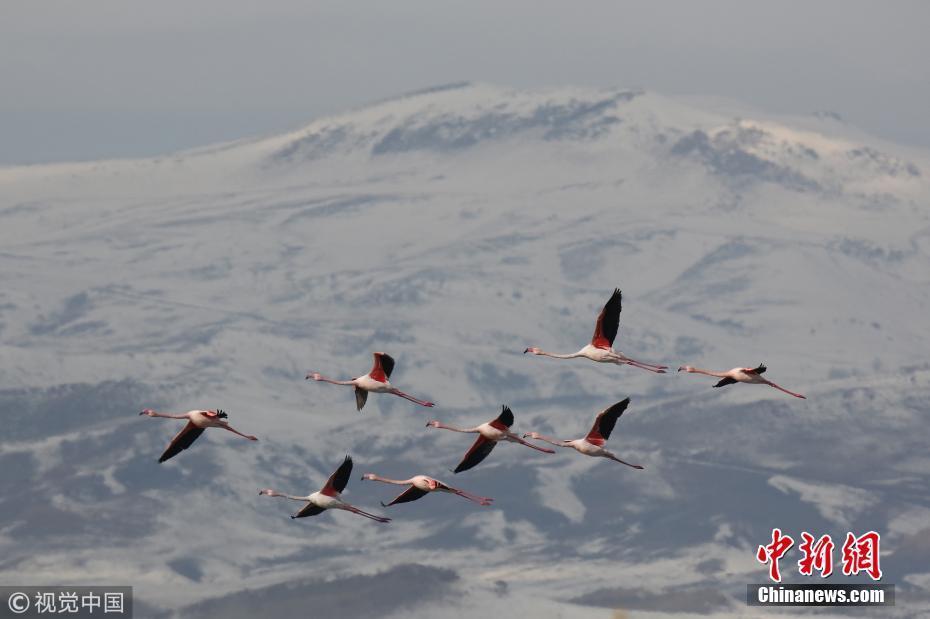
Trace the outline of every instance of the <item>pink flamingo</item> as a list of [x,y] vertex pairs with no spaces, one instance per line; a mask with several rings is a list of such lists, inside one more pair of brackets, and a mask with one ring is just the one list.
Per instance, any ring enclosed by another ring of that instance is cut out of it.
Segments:
[[328,479],[322,489],[307,496],[295,496],[279,492],[272,489],[263,489],[258,492],[260,496],[280,497],[300,501],[308,501],[291,519],[317,515],[328,509],[339,509],[351,512],[382,523],[388,523],[391,519],[366,512],[341,500],[340,495],[348,483],[353,465],[351,457],[346,455],[344,461]]
[[725,372],[718,372],[697,368],[690,366],[681,366],[678,370],[679,372],[684,371],[688,373],[697,373],[717,377],[723,379],[714,385],[715,388],[737,383],[737,382],[751,384],[764,384],[775,388],[797,398],[806,399],[805,396],[788,390],[772,382],[765,379],[761,376],[767,369],[764,364],[760,364],[757,368],[734,368]]
[[442,482],[424,475],[417,475],[406,480],[395,480],[382,477],[372,473],[367,473],[362,476],[362,480],[370,480],[399,485],[407,485],[411,486],[388,503],[381,502],[382,506],[386,507],[400,503],[410,502],[421,498],[431,492],[443,492],[455,494],[483,506],[491,505],[493,499],[479,496],[451,487]]
[[613,349],[613,344],[619,328],[619,317],[621,310],[621,293],[620,289],[616,289],[600,313],[597,319],[594,333],[591,342],[575,353],[567,354],[549,353],[535,347],[526,348],[524,354],[529,353],[561,359],[569,359],[582,357],[603,363],[626,364],[656,373],[664,373],[668,366],[651,364],[634,360]]
[[631,399],[627,398],[602,411],[598,414],[592,427],[588,434],[583,438],[572,440],[555,439],[541,435],[535,432],[524,434],[523,438],[530,438],[544,441],[557,446],[572,448],[582,454],[589,456],[607,458],[636,469],[643,470],[644,466],[631,464],[620,459],[604,448],[617,421],[629,404]]
[[356,404],[359,411],[364,407],[369,392],[393,394],[425,407],[433,407],[434,403],[418,399],[397,389],[390,384],[389,379],[395,363],[393,358],[384,352],[374,352],[374,365],[368,374],[348,380],[335,380],[324,377],[315,372],[307,374],[306,378],[333,384],[351,386],[355,387]]
[[452,472],[457,473],[470,469],[478,464],[487,457],[499,441],[506,441],[518,443],[539,451],[552,454],[554,450],[536,446],[523,440],[509,430],[515,420],[510,408],[504,405],[501,414],[495,419],[472,428],[463,429],[441,423],[435,420],[428,421],[425,426],[465,433],[478,433],[479,435],[462,460]]
[[230,426],[225,419],[229,416],[223,410],[192,410],[182,414],[175,414],[159,413],[151,409],[145,409],[139,413],[150,417],[158,417],[176,419],[185,419],[189,421],[172,440],[157,462],[161,463],[173,457],[182,451],[190,447],[206,428],[214,427],[221,428],[253,441],[258,441],[257,437],[241,433]]

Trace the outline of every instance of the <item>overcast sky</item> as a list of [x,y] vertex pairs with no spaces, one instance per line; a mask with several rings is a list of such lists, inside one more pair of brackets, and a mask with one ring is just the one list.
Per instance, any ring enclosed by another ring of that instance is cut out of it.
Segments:
[[643,88],[670,95],[695,94],[733,97],[768,111],[799,113],[830,109],[873,134],[930,148],[930,36],[930,2],[777,1],[649,2],[436,1],[322,2],[312,1],[176,0],[142,3],[119,0],[94,0],[87,2],[3,2],[0,9],[0,164],[150,155],[213,142],[296,127],[318,116],[414,89],[452,81],[475,80],[528,88],[568,84]]

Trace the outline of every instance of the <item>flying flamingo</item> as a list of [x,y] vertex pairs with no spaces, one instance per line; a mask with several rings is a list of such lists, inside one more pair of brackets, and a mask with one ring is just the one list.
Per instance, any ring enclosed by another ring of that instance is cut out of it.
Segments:
[[474,495],[447,485],[439,481],[424,475],[418,475],[406,480],[395,480],[382,477],[372,473],[368,473],[362,476],[362,480],[370,480],[399,485],[409,485],[410,487],[396,497],[389,503],[381,503],[384,508],[396,504],[414,501],[421,498],[427,494],[434,491],[452,493],[483,506],[491,505],[493,499]]
[[322,489],[307,496],[295,496],[282,493],[272,489],[260,489],[259,495],[278,497],[307,502],[296,514],[291,516],[291,519],[317,515],[328,509],[339,509],[348,511],[382,523],[388,523],[392,519],[371,514],[342,501],[339,496],[348,483],[353,465],[351,457],[346,455],[344,461],[328,479]]
[[629,405],[630,399],[626,398],[622,401],[612,405],[598,414],[592,427],[588,434],[583,438],[572,440],[555,439],[541,435],[535,432],[524,434],[523,438],[530,438],[544,441],[557,446],[572,448],[584,455],[595,457],[604,457],[636,469],[642,470],[644,466],[631,464],[620,459],[604,448],[617,421]]
[[241,433],[230,426],[225,419],[229,416],[223,410],[192,410],[183,414],[173,414],[159,413],[151,409],[145,409],[139,413],[151,417],[159,417],[175,419],[185,419],[189,421],[172,440],[157,462],[161,463],[175,456],[192,445],[195,440],[201,435],[206,428],[215,427],[227,430],[253,441],[258,441],[257,437]]
[[714,385],[715,388],[737,383],[738,382],[752,384],[764,384],[775,388],[797,398],[806,399],[805,396],[788,390],[772,382],[765,379],[761,376],[767,369],[764,364],[760,364],[757,368],[734,368],[725,372],[718,372],[697,368],[690,366],[681,366],[678,370],[679,372],[684,371],[688,373],[697,373],[717,377],[723,379]]
[[383,352],[374,352],[374,365],[368,374],[349,380],[335,380],[324,377],[315,372],[308,374],[305,378],[340,385],[354,385],[357,408],[359,412],[364,406],[369,392],[394,394],[425,407],[433,407],[434,403],[418,399],[397,389],[390,384],[389,379],[395,363],[391,356]]
[[619,317],[621,310],[621,293],[620,289],[616,289],[598,316],[591,342],[575,353],[565,354],[549,353],[535,347],[526,348],[524,354],[529,353],[561,359],[569,359],[581,357],[604,363],[626,364],[657,373],[664,373],[668,366],[651,364],[634,360],[613,349],[613,344],[619,328]]
[[466,433],[475,433],[480,434],[462,460],[452,472],[457,473],[467,470],[475,466],[485,459],[499,441],[506,441],[518,443],[545,453],[555,453],[553,450],[536,446],[523,440],[509,430],[513,423],[514,417],[510,408],[504,404],[501,414],[495,419],[472,428],[462,429],[447,425],[435,420],[428,421],[426,426]]

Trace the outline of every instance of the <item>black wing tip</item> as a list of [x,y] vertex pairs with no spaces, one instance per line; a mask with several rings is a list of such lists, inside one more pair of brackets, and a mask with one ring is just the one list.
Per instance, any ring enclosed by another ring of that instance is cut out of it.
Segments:
[[500,414],[497,419],[503,423],[508,428],[512,426],[514,422],[514,416],[512,411],[509,406],[505,404],[506,405],[502,405],[502,410]]

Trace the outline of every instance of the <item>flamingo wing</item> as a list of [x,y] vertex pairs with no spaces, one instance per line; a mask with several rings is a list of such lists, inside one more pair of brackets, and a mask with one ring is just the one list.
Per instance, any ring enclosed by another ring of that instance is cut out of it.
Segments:
[[619,325],[619,316],[621,312],[621,299],[622,295],[620,289],[615,289],[613,294],[604,307],[598,316],[593,337],[592,335],[591,345],[597,348],[608,349],[612,347],[618,331]]
[[453,473],[458,473],[474,467],[486,458],[489,453],[495,448],[496,442],[479,435],[474,443],[454,470]]
[[204,429],[196,426],[190,420],[172,440],[157,462],[161,463],[175,456],[192,445],[195,440],[203,433]]
[[511,410],[507,405],[502,405],[502,411],[497,418],[489,422],[489,425],[499,430],[504,431],[508,430],[512,425],[514,421],[514,416]]
[[614,404],[602,411],[598,414],[593,425],[585,439],[590,443],[599,446],[603,446],[609,438],[618,420],[630,403],[630,398],[627,398]]
[[737,383],[738,381],[730,377],[725,377],[718,382],[714,386],[715,388]]
[[391,502],[386,504],[381,503],[385,507],[400,503],[410,502],[419,499],[429,493],[414,486],[411,486],[396,497]]
[[325,495],[330,496],[335,496],[339,494],[345,489],[352,471],[353,463],[351,457],[347,455],[339,467],[329,478],[323,488],[320,492]]
[[299,518],[317,515],[325,511],[325,508],[319,506],[309,501],[298,513],[290,517],[293,518]]
[[391,356],[382,352],[373,352],[374,362],[372,369],[369,373],[370,378],[383,383],[388,381],[393,370],[395,362]]
[[748,374],[753,374],[760,375],[766,372],[767,368],[764,364],[760,364],[757,368],[745,369],[743,370]]
[[357,406],[357,410],[360,412],[365,405],[367,400],[368,392],[363,389],[356,387],[355,390],[355,395]]

